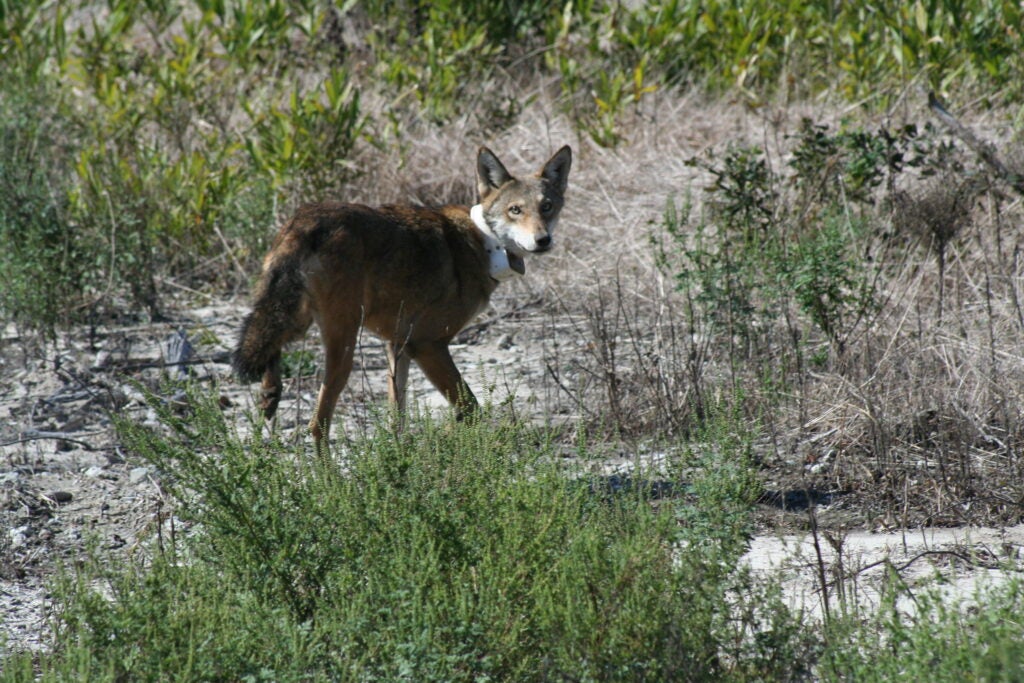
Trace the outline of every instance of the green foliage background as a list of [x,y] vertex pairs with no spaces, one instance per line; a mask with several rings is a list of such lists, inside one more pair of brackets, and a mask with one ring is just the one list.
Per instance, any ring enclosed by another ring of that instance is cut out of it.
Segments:
[[[1018,2],[990,0],[855,3],[728,1],[637,4],[583,0],[554,5],[542,2],[362,2],[207,0],[164,2],[145,0],[5,0],[0,3],[0,109],[4,161],[0,167],[0,277],[13,285],[0,294],[0,308],[8,318],[45,331],[72,320],[94,319],[124,306],[124,294],[153,317],[161,315],[158,281],[169,276],[194,287],[233,277],[231,269],[213,266],[261,252],[276,210],[310,191],[320,193],[342,185],[360,170],[352,159],[362,146],[399,144],[409,121],[441,125],[457,116],[473,115],[483,129],[499,131],[516,124],[524,81],[554,88],[579,131],[601,145],[617,145],[626,134],[622,120],[654,91],[680,88],[738,92],[753,105],[767,98],[835,97],[881,108],[912,86],[981,94],[995,104],[1021,101],[1024,11]],[[372,94],[387,105],[365,109],[365,95]],[[351,17],[362,30],[345,33]]]

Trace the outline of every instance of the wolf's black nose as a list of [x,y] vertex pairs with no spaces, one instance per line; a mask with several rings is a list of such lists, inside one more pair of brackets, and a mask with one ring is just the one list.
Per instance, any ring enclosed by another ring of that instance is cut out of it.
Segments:
[[536,244],[538,248],[542,250],[546,249],[551,246],[552,239],[550,235],[544,235],[536,239]]

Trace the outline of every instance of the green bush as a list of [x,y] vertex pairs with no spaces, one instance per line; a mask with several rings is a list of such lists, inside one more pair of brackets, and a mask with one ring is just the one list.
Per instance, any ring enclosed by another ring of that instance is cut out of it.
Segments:
[[[862,259],[871,250],[877,226],[885,220],[874,205],[888,202],[895,193],[896,178],[906,169],[915,168],[923,174],[934,173],[946,163],[947,149],[919,136],[915,127],[899,131],[850,129],[833,133],[806,120],[788,166],[792,176],[769,165],[767,153],[756,147],[729,147],[723,152],[712,151],[689,162],[711,176],[707,213],[695,220],[670,199],[662,223],[673,247],[660,246],[659,257],[663,268],[675,275],[680,290],[686,291],[691,318],[729,339],[733,361],[751,359],[755,353],[787,344],[781,339],[814,341],[808,330],[824,336],[838,359],[843,357],[848,341],[880,307],[877,292],[884,263]],[[780,330],[782,320],[788,329]]]
[[[122,421],[118,426],[130,449],[160,469],[192,531],[171,541],[165,534],[152,562],[115,570],[91,567],[61,584],[58,649],[40,663],[47,676],[74,673],[95,679],[452,680],[693,680],[744,675],[778,678],[800,667],[801,643],[791,617],[744,573],[733,570],[746,547],[751,502],[757,493],[742,436],[718,439],[720,449],[689,455],[681,465],[692,477],[693,494],[653,506],[639,487],[618,488],[610,481],[568,471],[545,434],[485,418],[474,424],[457,426],[422,417],[400,436],[385,431],[347,443],[343,460],[312,459],[275,441],[237,438],[211,398],[192,394],[192,414],[182,417],[154,398],[165,427],[154,429]],[[96,572],[104,576],[110,595],[95,591]],[[758,593],[758,604],[745,604],[748,590]]]
[[292,196],[319,197],[356,173],[348,157],[363,133],[366,121],[360,110],[359,93],[353,86],[345,70],[334,69],[312,88],[302,92],[293,90],[280,96],[288,103],[282,107],[271,105],[261,112],[248,103],[247,111],[253,122],[254,134],[245,140],[246,149],[257,170],[270,179],[277,188]]

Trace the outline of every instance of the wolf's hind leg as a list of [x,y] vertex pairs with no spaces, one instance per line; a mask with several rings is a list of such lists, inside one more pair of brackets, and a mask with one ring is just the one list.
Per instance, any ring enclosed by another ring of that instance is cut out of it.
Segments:
[[322,323],[321,332],[325,349],[325,372],[318,399],[315,415],[310,424],[310,429],[316,444],[317,452],[321,453],[326,447],[332,418],[338,399],[348,380],[352,369],[355,348],[359,327],[359,318],[350,321],[333,320],[329,323]]

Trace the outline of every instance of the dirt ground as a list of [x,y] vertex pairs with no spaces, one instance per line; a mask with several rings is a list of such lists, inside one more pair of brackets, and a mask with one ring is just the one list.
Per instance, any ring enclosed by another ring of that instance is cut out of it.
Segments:
[[[6,651],[45,648],[49,643],[52,608],[46,587],[60,567],[72,567],[93,547],[117,557],[146,551],[146,542],[173,521],[172,503],[161,495],[159,474],[120,449],[110,421],[113,412],[144,421],[156,420],[143,401],[139,386],[157,388],[162,377],[186,374],[218,391],[226,411],[242,426],[253,404],[253,387],[240,385],[229,376],[228,353],[246,309],[244,301],[220,301],[199,307],[184,308],[166,323],[123,321],[69,335],[55,345],[21,338],[9,327],[0,350],[0,637]],[[842,496],[821,492],[813,500],[805,493],[772,489],[771,483],[788,479],[784,464],[765,473],[767,493],[758,510],[763,533],[753,539],[746,560],[756,571],[780,576],[789,602],[816,619],[842,590],[865,606],[877,605],[887,565],[897,567],[911,585],[943,576],[951,599],[968,600],[978,586],[1001,582],[1021,568],[1024,527],[885,530],[862,523],[870,517]],[[480,396],[497,402],[514,395],[517,414],[526,419],[572,420],[578,417],[558,405],[545,365],[544,336],[551,330],[539,303],[517,304],[523,292],[511,291],[497,301],[454,345],[454,357]],[[352,382],[341,398],[344,430],[368,425],[372,406],[385,395],[383,350],[374,339],[364,339]],[[279,427],[304,438],[304,426],[316,396],[313,375],[291,381],[282,405]],[[613,479],[644,458],[649,472],[657,469],[659,455],[619,453],[604,464],[604,472]],[[442,406],[441,398],[415,370],[411,375],[411,398],[421,406]],[[821,526],[816,537],[807,531],[811,501]],[[304,344],[313,353],[317,344],[314,332]]]

